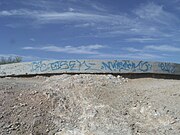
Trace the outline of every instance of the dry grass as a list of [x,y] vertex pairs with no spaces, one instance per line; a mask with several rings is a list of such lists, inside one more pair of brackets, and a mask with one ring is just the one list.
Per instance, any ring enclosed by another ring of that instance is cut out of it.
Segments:
[[7,57],[9,58],[5,57],[1,57],[0,60],[0,65],[9,64],[14,63],[18,63],[22,61],[22,57],[16,56],[14,57]]

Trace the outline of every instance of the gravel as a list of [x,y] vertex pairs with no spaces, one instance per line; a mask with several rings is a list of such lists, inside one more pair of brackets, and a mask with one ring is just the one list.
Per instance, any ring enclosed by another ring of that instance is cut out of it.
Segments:
[[0,135],[82,135],[158,135],[176,135],[180,134],[180,80],[147,78],[133,79],[128,79],[121,76],[84,74],[74,75],[62,74],[64,75],[59,75],[47,77],[40,76],[25,78],[17,78],[9,77],[0,79]]

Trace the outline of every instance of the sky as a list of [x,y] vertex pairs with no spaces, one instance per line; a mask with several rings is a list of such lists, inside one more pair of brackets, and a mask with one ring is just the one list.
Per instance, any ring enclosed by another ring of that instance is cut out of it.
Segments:
[[19,56],[23,57],[23,61],[51,60],[72,59],[107,59],[130,60],[160,61],[167,62],[173,62],[180,63],[180,0],[0,0],[0,57]]

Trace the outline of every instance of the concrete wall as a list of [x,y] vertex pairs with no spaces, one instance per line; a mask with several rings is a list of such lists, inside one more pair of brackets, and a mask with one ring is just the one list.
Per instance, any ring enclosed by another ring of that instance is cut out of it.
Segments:
[[50,61],[40,61],[24,63],[11,64],[3,65],[0,66],[0,75],[1,77],[5,76],[18,75],[32,75],[36,74],[57,73],[150,73],[167,74],[180,75],[180,64],[171,63],[159,62],[138,61],[120,60],[52,60]]

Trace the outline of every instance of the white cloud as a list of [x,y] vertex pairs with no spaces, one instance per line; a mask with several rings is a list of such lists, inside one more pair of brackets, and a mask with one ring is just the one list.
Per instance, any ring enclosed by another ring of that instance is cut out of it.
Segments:
[[[134,15],[121,15],[127,18],[126,20],[130,20],[126,22],[128,23],[121,23],[122,19],[119,18],[119,24],[115,24],[110,27],[105,26],[104,28],[108,30],[99,34],[101,35],[99,36],[114,36],[127,35],[131,35],[135,37],[140,36],[145,36],[142,38],[135,38],[127,39],[128,42],[146,42],[158,40],[164,38],[169,38],[178,37],[179,33],[177,29],[178,28],[179,28],[180,19],[174,14],[165,10],[163,6],[153,3],[147,3],[142,5],[138,8],[132,11]],[[148,37],[154,37],[152,38],[146,38]]]
[[0,54],[0,59],[2,57],[6,58],[13,57],[17,57],[17,56],[22,58],[22,61],[31,61],[42,60],[46,60],[49,58],[43,58],[35,56],[22,55],[14,54]]
[[68,8],[68,11],[73,12],[71,11],[75,11],[75,9],[73,8]]
[[143,43],[149,41],[155,41],[160,39],[147,37],[142,37],[140,38],[130,38],[126,39],[126,41],[131,42],[138,42]]
[[35,11],[24,9],[17,9],[13,10],[6,10],[0,11],[0,16],[19,16],[27,18],[35,16],[43,12],[41,11],[37,11],[33,10]]
[[14,16],[29,17],[39,20],[43,21],[43,20],[45,21],[50,20],[48,21],[60,20],[58,21],[63,20],[70,20],[68,21],[73,20],[71,21],[76,20],[90,20],[97,19],[99,20],[101,18],[105,18],[105,16],[94,14],[85,13],[73,12],[56,12],[52,11],[50,12],[44,11],[32,10],[22,9],[18,9],[16,10],[6,10],[0,11],[0,16]]
[[12,12],[6,11],[1,11],[0,14],[2,16],[9,16],[13,14]]
[[145,5],[144,4],[138,9],[134,12],[139,16],[139,17],[145,19],[143,18],[147,19],[150,19],[158,17],[162,15],[163,14],[165,14],[163,10],[163,6],[159,6],[153,3],[149,3]]
[[129,59],[148,60],[158,60],[162,59],[166,57],[171,57],[168,55],[163,53],[158,54],[153,51],[160,51],[164,52],[168,51],[171,52],[175,52],[180,51],[180,48],[175,47],[171,46],[163,45],[156,46],[150,45],[145,46],[141,48],[130,47],[122,48],[121,54],[115,53],[105,53],[100,51],[100,49],[104,48],[107,46],[97,44],[97,45],[79,46],[74,47],[72,46],[67,46],[61,47],[49,45],[50,46],[38,47],[24,47],[21,49],[28,50],[37,50],[51,52],[60,52],[72,54],[85,54],[89,55],[86,57],[90,58],[103,59],[109,58],[107,59],[114,59],[118,58],[123,59]]
[[[22,6],[30,6],[34,8],[42,9],[46,10],[53,9],[56,5],[58,8],[59,4],[56,4],[59,2],[55,2],[46,0],[22,0],[21,3],[22,4],[24,5]],[[19,1],[16,2],[19,3]]]
[[180,47],[178,47],[167,45],[147,45],[143,47],[138,49],[134,47],[127,47],[122,49],[125,50],[129,52],[140,53],[138,52],[145,53],[152,52],[152,51],[167,52],[180,52]]
[[100,54],[89,56],[89,58],[98,59],[127,59],[142,60],[154,60],[163,58],[164,57],[159,55],[147,53],[133,53],[117,54],[113,54],[103,53],[105,54]]
[[37,41],[33,38],[28,39],[33,42],[35,41]]
[[96,10],[104,12],[108,10],[102,6],[102,3],[101,5],[97,4],[99,5],[92,3],[91,2],[91,6]]
[[[115,14],[111,14],[107,12],[103,12],[99,10],[92,10],[92,7],[101,9],[101,5],[92,3],[90,4],[88,9],[84,8],[81,8],[74,11],[73,9],[80,6],[72,6],[71,4],[67,7],[68,4],[66,2],[63,4],[67,4],[64,9],[60,11],[53,9],[46,10],[43,8],[40,10],[30,10],[24,9],[10,10],[6,10],[0,11],[0,17],[12,17],[10,16],[29,18],[31,19],[30,24],[34,24],[30,26],[36,27],[43,24],[56,23],[65,24],[68,22],[72,23],[71,27],[79,27],[84,28],[88,27],[92,28],[97,31],[93,36],[100,37],[115,37],[123,35],[130,35],[135,37],[140,36],[144,36],[144,38],[132,38],[126,40],[129,42],[142,42],[153,41],[160,38],[171,38],[174,36],[179,37],[179,32],[176,30],[179,26],[180,19],[173,14],[165,10],[162,5],[158,5],[154,3],[148,3],[141,5],[138,9],[133,10],[133,14],[119,13]],[[42,1],[39,3],[44,3],[43,7],[44,6],[49,3]],[[13,24],[8,27],[15,27]],[[154,38],[147,38],[145,37],[156,37]],[[102,9],[106,9],[103,7],[102,5]],[[70,9],[67,11],[68,7]]]
[[145,46],[144,49],[150,50],[148,49],[153,50],[159,51],[172,52],[180,52],[180,47],[178,47],[167,45],[159,45],[161,46],[155,45],[147,45],[149,46]]
[[106,46],[96,44],[96,45],[80,46],[74,47],[76,46],[67,46],[61,47],[49,45],[50,46],[38,47],[24,47],[21,49],[28,50],[39,50],[43,51],[56,52],[62,52],[72,54],[98,54],[100,53],[96,50],[98,50],[105,47]]
[[81,24],[78,24],[74,26],[76,27],[80,27],[84,28],[85,27],[91,27],[95,26],[95,23],[85,23]]
[[25,24],[12,23],[8,24],[6,24],[5,27],[14,28],[18,28],[23,26]]
[[171,25],[173,23],[179,22],[178,16],[177,18],[174,14],[173,14],[169,12],[165,11],[162,5],[158,5],[154,3],[150,3],[146,4],[141,5],[141,7],[140,8],[135,10],[135,14],[142,19],[143,19],[147,20],[151,22],[155,22],[167,25]]
[[132,47],[127,47],[122,49],[125,50],[129,52],[143,52],[143,50],[134,48]]
[[98,18],[98,21],[101,17],[103,20],[104,16],[91,14],[74,12],[64,12],[62,13],[56,12],[52,13],[47,13],[41,14],[37,17],[41,17],[38,19],[42,21],[47,21],[60,20],[58,21],[63,20],[68,20],[70,21],[73,20],[71,21],[76,20],[97,20]]
[[6,10],[0,11],[0,15],[1,17],[4,16],[16,16],[21,17],[34,19],[34,22],[35,20],[37,24],[52,23],[65,23],[66,21],[75,23],[75,25],[78,25],[80,23],[82,24],[84,21],[84,24],[96,24],[101,26],[105,25],[107,30],[107,28],[110,29],[106,26],[119,26],[127,28],[133,24],[133,21],[126,16],[124,15],[105,14],[100,13],[88,12],[87,11],[75,12],[71,11],[67,12],[63,12],[47,11],[20,9],[16,9],[18,10]]
[[34,47],[24,47],[21,49],[28,50],[34,50],[36,48]]
[[[131,23],[133,23],[130,19],[125,16],[121,15],[103,14],[92,13],[76,12],[48,12],[50,13],[45,13],[37,15],[36,18],[39,23],[59,23],[65,21],[70,21],[74,22],[78,24],[83,22],[90,23],[96,23],[98,25],[103,26],[101,25],[112,26],[119,25],[125,27],[126,27]],[[107,27],[106,28],[107,30]]]

